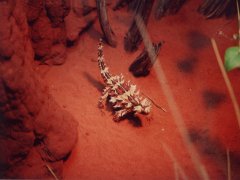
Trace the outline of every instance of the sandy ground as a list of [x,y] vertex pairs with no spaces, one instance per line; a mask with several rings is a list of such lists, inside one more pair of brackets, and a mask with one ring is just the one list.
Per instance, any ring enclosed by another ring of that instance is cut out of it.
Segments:
[[[113,29],[118,39],[118,45],[116,49],[105,45],[104,51],[106,60],[112,74],[124,73],[125,79],[131,80],[141,91],[167,110],[166,113],[154,107],[149,117],[142,116],[136,121],[127,119],[117,123],[112,121],[113,116],[109,109],[98,110],[97,103],[104,85],[100,75],[97,63],[97,48],[98,40],[102,35],[98,23],[81,37],[77,45],[69,49],[67,60],[63,66],[39,66],[35,69],[42,77],[46,83],[51,93],[59,104],[73,115],[79,121],[79,140],[69,159],[65,162],[64,173],[64,179],[173,179],[178,177],[183,178],[173,158],[177,161],[189,179],[200,179],[180,135],[179,130],[175,124],[165,96],[158,81],[154,69],[146,78],[134,78],[128,71],[129,65],[143,49],[143,44],[137,52],[129,54],[124,51],[123,44],[123,38],[131,22],[130,14],[126,12],[126,8],[115,12],[109,10],[110,20]],[[240,136],[239,129],[231,101],[217,63],[209,37],[215,37],[222,56],[224,55],[224,50],[235,43],[231,38],[233,33],[237,33],[236,19],[228,20],[224,18],[213,20],[207,20],[195,11],[199,5],[194,1],[189,1],[177,15],[166,17],[159,21],[151,17],[148,26],[148,31],[154,43],[164,39],[165,43],[160,52],[159,59],[168,80],[167,84],[171,87],[172,92],[180,109],[190,136],[203,164],[207,170],[210,179],[226,179],[227,173],[226,149],[228,148],[230,152],[233,179],[239,178],[236,172],[240,165],[240,145],[239,140]],[[235,70],[228,74],[240,103],[240,70]],[[219,31],[223,31],[223,35],[218,35]]]

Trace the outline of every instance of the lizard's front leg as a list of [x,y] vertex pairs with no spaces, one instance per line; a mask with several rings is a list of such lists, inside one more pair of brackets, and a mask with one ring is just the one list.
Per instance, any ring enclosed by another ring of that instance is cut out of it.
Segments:
[[118,122],[122,117],[130,112],[132,112],[128,109],[123,109],[116,111],[114,115],[113,120],[116,122]]
[[104,106],[104,102],[107,98],[109,95],[109,93],[111,89],[108,85],[107,87],[105,87],[102,93],[102,96],[99,98],[98,105],[99,108],[103,108]]

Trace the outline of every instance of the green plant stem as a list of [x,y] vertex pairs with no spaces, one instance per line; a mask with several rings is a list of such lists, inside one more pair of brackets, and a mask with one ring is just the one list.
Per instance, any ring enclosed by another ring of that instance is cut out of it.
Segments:
[[238,0],[236,0],[237,7],[238,21],[238,39],[239,53],[240,51],[240,18],[239,5]]

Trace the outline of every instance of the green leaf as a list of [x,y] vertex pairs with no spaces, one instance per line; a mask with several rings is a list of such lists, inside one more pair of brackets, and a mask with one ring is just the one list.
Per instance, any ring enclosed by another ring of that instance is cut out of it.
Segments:
[[232,46],[234,47],[229,47],[225,52],[225,61],[224,65],[226,70],[228,71],[232,70],[236,68],[240,68],[240,47],[238,46]]

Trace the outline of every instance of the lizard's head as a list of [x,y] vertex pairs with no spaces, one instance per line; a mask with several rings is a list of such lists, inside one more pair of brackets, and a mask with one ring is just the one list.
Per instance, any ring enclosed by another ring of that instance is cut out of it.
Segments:
[[151,105],[150,101],[145,98],[145,100],[144,98],[141,102],[140,100],[140,103],[136,106],[134,108],[135,113],[145,114],[149,114],[151,109]]

